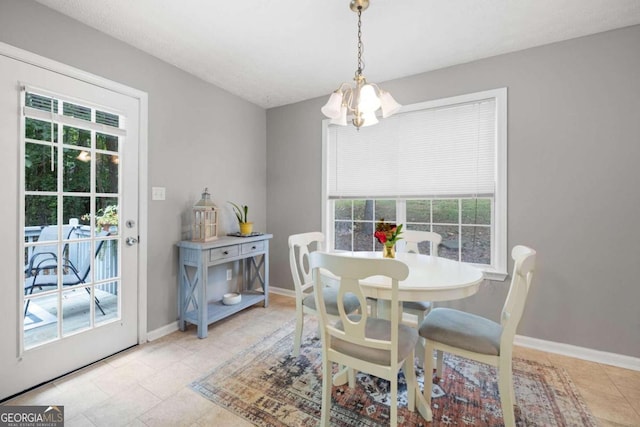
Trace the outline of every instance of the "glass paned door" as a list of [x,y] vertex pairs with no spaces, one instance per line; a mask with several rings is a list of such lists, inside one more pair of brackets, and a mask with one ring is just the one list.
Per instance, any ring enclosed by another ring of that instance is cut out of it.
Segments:
[[[121,139],[125,137],[124,118],[116,112],[106,112],[87,103],[65,101],[61,94],[51,94],[26,87],[23,93],[24,103],[24,202],[25,244],[23,349],[26,350],[121,319],[119,255],[121,251],[119,201],[121,183],[119,166]],[[76,119],[73,124],[65,123],[66,116]],[[100,123],[105,117],[109,117],[108,124]]]
[[127,237],[138,238],[139,120],[142,102],[135,90],[93,76],[86,81],[87,74],[35,57],[29,57],[27,62],[5,56],[0,45],[0,137],[5,155],[0,157],[0,181],[9,184],[0,186],[0,195],[4,203],[0,210],[0,221],[5,225],[0,252],[0,268],[5,279],[0,284],[3,296],[0,300],[0,331],[4,344],[0,349],[0,400],[94,362],[138,343],[138,247],[122,244]]

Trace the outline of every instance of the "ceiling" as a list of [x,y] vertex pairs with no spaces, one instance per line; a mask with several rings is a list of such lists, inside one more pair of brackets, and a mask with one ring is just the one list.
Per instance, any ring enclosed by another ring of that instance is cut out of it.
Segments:
[[[189,0],[37,0],[38,2],[110,35],[264,108],[274,107],[329,94],[342,82],[352,80],[356,67],[356,14],[350,11],[348,0],[271,0],[243,1]],[[488,57],[640,23],[640,0],[371,0],[371,6],[362,14],[362,34],[364,46],[365,75],[370,82],[381,82]]]

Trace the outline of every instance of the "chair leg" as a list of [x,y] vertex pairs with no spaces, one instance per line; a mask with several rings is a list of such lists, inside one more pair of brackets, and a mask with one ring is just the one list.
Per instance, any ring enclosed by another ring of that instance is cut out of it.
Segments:
[[347,367],[348,371],[348,384],[350,388],[355,388],[355,373],[356,373],[355,369],[351,368],[352,367]]
[[26,301],[24,313],[24,317],[28,316],[27,315],[30,301],[30,299]]
[[[425,338],[419,336],[415,351],[417,355],[419,360],[419,364],[421,365],[425,364],[423,359],[425,352],[425,342],[426,342]],[[417,315],[417,327],[419,328],[421,324],[424,319],[425,315],[426,312],[422,312],[422,313]]]
[[442,378],[443,368],[443,352],[439,350],[438,349],[436,358],[437,356],[436,374],[438,378]]
[[415,353],[413,353],[404,361],[403,370],[407,384],[407,402],[409,411],[414,412],[416,405],[416,393],[418,389],[417,381],[415,373],[415,368],[414,364],[415,358]]
[[[28,309],[30,301],[30,300],[31,299],[27,300],[26,304],[25,305],[24,316],[25,318],[28,312]],[[35,285],[32,285],[30,288],[29,295],[32,295],[33,293],[33,289]],[[42,289],[41,287],[40,289]]]
[[323,359],[322,401],[321,412],[321,417],[320,426],[325,427],[330,427],[330,410],[331,402],[332,380],[332,368],[331,370],[332,362]]
[[433,377],[433,356],[434,346],[431,342],[427,340],[425,345],[424,362],[424,384],[423,395],[428,407],[432,406],[431,405],[431,400]]
[[297,315],[295,330],[294,335],[294,343],[293,356],[298,357],[300,353],[301,341],[303,329],[303,313],[299,312]]
[[[97,297],[94,297],[94,298],[96,305],[102,314],[103,315],[105,315],[105,313],[101,306],[99,301]],[[89,288],[85,288],[85,289],[90,296],[91,294],[91,292]]]
[[99,300],[98,299],[94,297],[96,305],[102,314],[103,315],[105,315],[105,313],[103,309],[100,304]]
[[511,357],[504,363],[500,363],[498,370],[498,383],[504,422],[506,427],[512,427],[516,425],[515,421],[514,406],[513,408],[514,400],[514,392],[512,378],[512,374]]
[[390,381],[391,385],[390,408],[390,427],[397,427],[398,421],[398,404],[397,400],[398,392],[398,383],[397,379],[393,380]]

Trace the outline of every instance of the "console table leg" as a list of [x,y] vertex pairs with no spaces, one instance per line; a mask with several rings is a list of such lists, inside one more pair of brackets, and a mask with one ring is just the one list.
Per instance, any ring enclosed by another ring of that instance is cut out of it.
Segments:
[[207,337],[208,321],[207,322],[208,310],[207,292],[208,274],[208,269],[204,261],[198,266],[198,270],[197,274],[201,278],[197,284],[198,300],[198,322],[197,331],[198,337],[202,339]]

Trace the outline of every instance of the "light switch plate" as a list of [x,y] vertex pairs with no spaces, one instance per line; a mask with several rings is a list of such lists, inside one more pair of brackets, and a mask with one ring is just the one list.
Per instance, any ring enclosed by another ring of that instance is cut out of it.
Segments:
[[152,187],[152,200],[165,200],[166,193],[164,192],[166,191],[165,187]]

